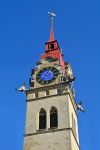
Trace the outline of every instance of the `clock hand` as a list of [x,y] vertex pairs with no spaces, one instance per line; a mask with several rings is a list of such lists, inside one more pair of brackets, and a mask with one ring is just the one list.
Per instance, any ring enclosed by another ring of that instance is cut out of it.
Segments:
[[45,75],[43,79],[48,76],[48,75],[52,69],[54,67],[51,67]]
[[43,79],[45,79],[48,75],[50,72],[49,70],[44,76]]

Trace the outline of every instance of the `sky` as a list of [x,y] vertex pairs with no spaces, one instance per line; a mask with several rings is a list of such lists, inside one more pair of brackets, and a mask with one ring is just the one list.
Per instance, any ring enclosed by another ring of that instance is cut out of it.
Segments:
[[76,96],[76,100],[78,103],[81,99],[83,101],[83,105],[86,110],[85,114],[81,112],[78,115],[79,137],[81,150],[100,150],[100,87],[100,21],[100,1],[98,0],[35,0],[4,0],[0,2],[0,136],[0,150],[22,150],[23,145],[25,124],[26,106],[26,99],[25,95],[21,93],[17,93],[14,89],[19,86],[24,82],[26,82],[28,88],[29,79],[31,74],[31,69],[35,67],[36,63],[40,59],[40,55],[44,52],[45,47],[44,46],[45,42],[47,42],[49,38],[50,24],[49,18],[47,12],[52,11],[56,13],[56,17],[54,22],[54,26],[55,38],[58,42],[63,52],[64,56],[64,60],[70,62],[72,66],[74,74],[76,78],[74,85],[75,89]]

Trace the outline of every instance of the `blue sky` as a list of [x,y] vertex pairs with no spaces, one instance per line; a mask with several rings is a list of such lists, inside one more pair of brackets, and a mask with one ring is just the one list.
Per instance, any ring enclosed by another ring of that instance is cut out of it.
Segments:
[[13,90],[24,82],[26,82],[28,87],[28,81],[31,73],[31,69],[35,66],[37,61],[40,59],[40,54],[44,53],[44,43],[48,41],[49,37],[50,24],[49,19],[47,12],[51,10],[55,12],[57,16],[54,23],[55,37],[58,40],[59,44],[63,51],[65,61],[69,61],[72,65],[74,74],[76,78],[75,83],[76,98],[77,102],[81,100],[83,101],[83,105],[86,109],[86,113],[79,113],[78,119],[79,121],[79,133],[81,150],[99,150],[100,148],[100,90],[99,86],[100,82],[100,20],[100,0],[59,0],[61,1],[55,0],[16,0],[4,0],[0,2],[0,136],[0,149],[5,150],[22,150],[23,144],[23,138],[25,122],[26,100],[26,96],[17,92]]

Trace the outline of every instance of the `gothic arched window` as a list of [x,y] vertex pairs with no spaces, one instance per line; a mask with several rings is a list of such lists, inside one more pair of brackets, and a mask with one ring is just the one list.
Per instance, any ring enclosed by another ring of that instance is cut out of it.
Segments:
[[73,113],[72,116],[72,130],[74,130],[74,122]]
[[76,122],[74,118],[74,133],[76,137]]
[[39,129],[46,129],[46,112],[42,107],[39,113]]
[[75,135],[76,135],[76,122],[73,116],[73,113],[72,116],[72,129]]
[[56,108],[54,107],[52,107],[50,111],[50,128],[53,128],[58,127],[58,112]]

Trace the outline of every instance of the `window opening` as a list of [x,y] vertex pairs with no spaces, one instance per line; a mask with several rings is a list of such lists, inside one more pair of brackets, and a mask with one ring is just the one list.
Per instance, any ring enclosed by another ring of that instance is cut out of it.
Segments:
[[38,98],[39,94],[37,93],[35,93],[35,97]]
[[76,122],[74,118],[74,133],[76,137]]
[[58,127],[58,113],[56,108],[54,107],[52,107],[50,111],[50,128],[53,128]]
[[39,129],[46,129],[46,112],[42,107],[39,113]]
[[57,94],[61,94],[62,93],[61,89],[57,89]]
[[49,94],[49,90],[46,91],[46,96],[50,95]]
[[50,50],[54,49],[54,44],[49,44],[48,47],[49,51]]

